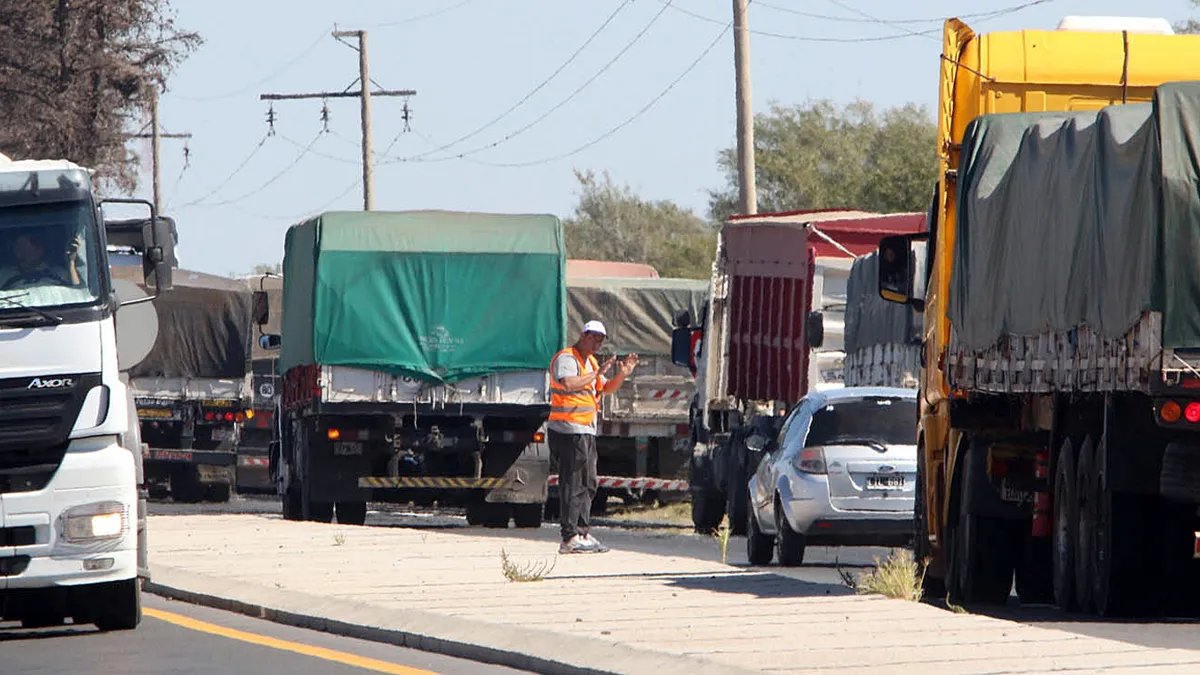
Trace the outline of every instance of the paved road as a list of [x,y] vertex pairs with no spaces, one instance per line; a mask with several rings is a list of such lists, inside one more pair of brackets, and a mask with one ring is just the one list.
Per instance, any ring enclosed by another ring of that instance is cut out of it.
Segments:
[[[1193,618],[1128,621],[1099,620],[1063,612],[1049,606],[1021,606],[1013,595],[1008,605],[987,610],[988,615],[1036,626],[1055,628],[1077,634],[1108,638],[1139,645],[1169,648],[1195,648],[1200,638],[1200,623]],[[609,519],[597,519],[594,533],[610,546],[647,553],[679,555],[708,560],[720,560],[719,547],[713,538],[693,534],[686,528],[661,524],[630,527]],[[889,553],[889,549],[876,547],[809,547],[803,566],[796,568],[767,567],[761,568],[806,584],[806,595],[846,593],[840,571],[852,572],[861,571]],[[489,530],[467,526],[464,517],[454,510],[416,509],[393,505],[373,505],[366,524],[377,527],[434,528],[442,531],[481,534],[511,535],[521,530]],[[212,512],[278,514],[278,499],[254,496],[246,497],[237,496],[228,504],[193,505],[151,504],[150,512],[154,514]],[[738,566],[747,566],[744,537],[733,537],[728,545],[728,563]],[[545,540],[549,551],[556,544],[556,527],[547,523],[538,531],[525,531],[530,537]]]
[[257,675],[349,674],[377,672],[416,675],[432,672],[458,675],[519,673],[520,671],[367,641],[340,637],[145,595],[145,618],[137,631],[101,634],[91,626],[64,626],[56,629],[24,630],[14,623],[0,623],[0,671],[6,674],[60,674],[105,672],[128,675],[253,673]]

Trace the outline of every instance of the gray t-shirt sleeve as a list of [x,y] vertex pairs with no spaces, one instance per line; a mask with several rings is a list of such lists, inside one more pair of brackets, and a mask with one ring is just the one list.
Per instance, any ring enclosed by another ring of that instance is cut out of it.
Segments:
[[561,382],[562,378],[580,375],[578,362],[569,354],[564,354],[559,355],[554,362],[554,375],[555,379]]

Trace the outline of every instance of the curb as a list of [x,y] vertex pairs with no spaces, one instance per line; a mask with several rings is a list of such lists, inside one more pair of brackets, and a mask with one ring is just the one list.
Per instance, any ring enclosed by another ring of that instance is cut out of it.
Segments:
[[[693,674],[751,672],[691,657],[639,650],[594,639],[449,617],[430,612],[392,610],[292,591],[282,591],[187,572],[167,567],[153,566],[153,580],[144,582],[144,591],[163,597],[232,612],[290,626],[430,652],[467,660],[540,673],[560,673],[566,675],[605,675],[613,673]],[[320,613],[311,609],[292,609],[287,605],[309,605],[320,607]]]

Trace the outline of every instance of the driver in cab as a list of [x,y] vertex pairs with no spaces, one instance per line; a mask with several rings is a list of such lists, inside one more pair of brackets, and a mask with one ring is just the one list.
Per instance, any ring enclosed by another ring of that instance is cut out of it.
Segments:
[[10,242],[11,265],[0,267],[0,290],[10,290],[49,285],[80,286],[82,282],[79,267],[78,255],[82,240],[78,236],[72,239],[65,253],[66,266],[53,265],[46,261],[46,247],[38,233],[31,230],[20,230],[13,236]]

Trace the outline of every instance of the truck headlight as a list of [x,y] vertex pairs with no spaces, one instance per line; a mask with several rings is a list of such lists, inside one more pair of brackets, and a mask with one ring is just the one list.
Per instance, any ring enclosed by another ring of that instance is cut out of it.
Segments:
[[73,507],[64,514],[63,538],[68,542],[77,543],[119,538],[126,533],[128,525],[128,514],[124,503],[113,501],[105,501]]

